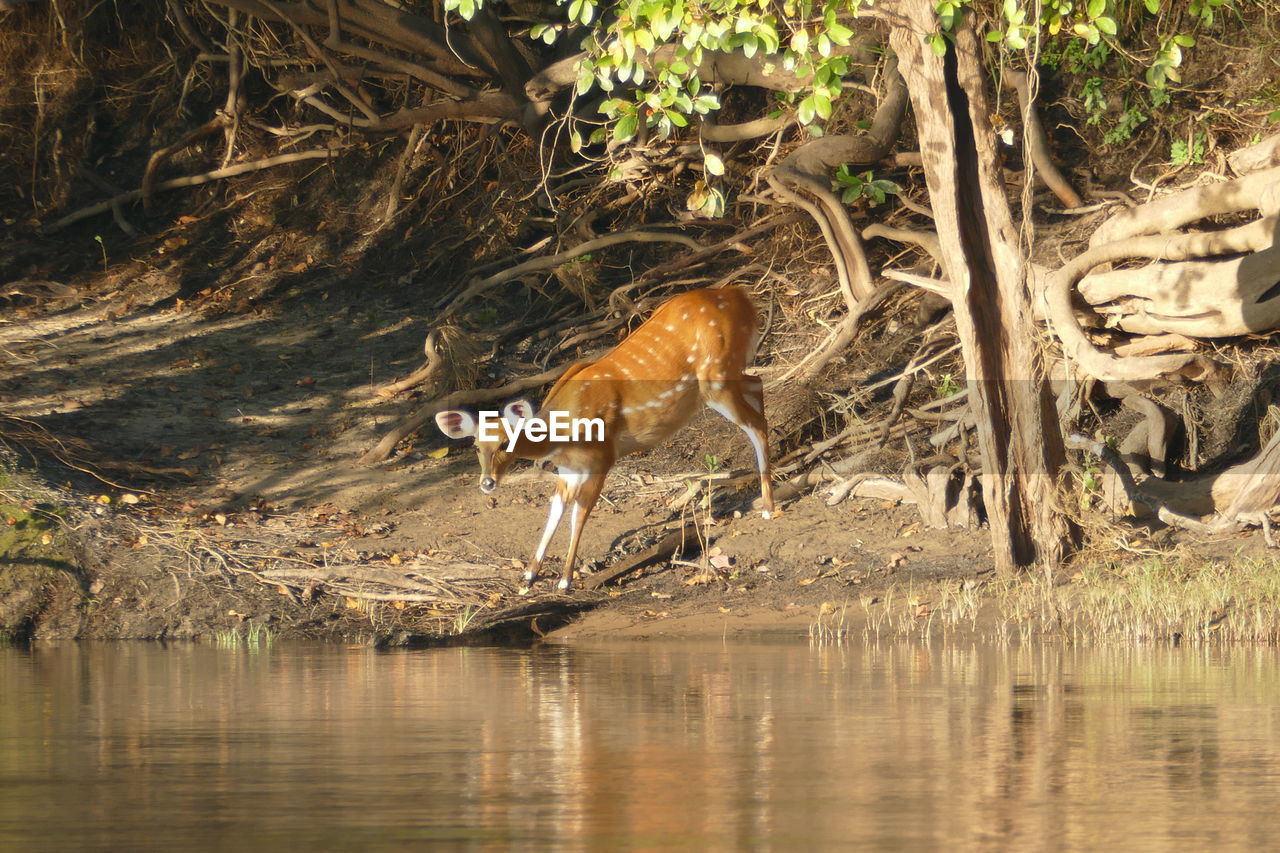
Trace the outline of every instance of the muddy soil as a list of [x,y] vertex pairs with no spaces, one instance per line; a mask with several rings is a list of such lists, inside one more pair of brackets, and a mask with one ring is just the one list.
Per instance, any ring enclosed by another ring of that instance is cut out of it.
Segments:
[[[857,499],[829,508],[817,494],[789,502],[780,517],[765,522],[749,505],[755,494],[716,489],[711,509],[685,510],[700,521],[718,569],[710,579],[697,560],[661,562],[597,593],[575,590],[572,603],[551,594],[547,580],[521,591],[517,561],[528,556],[544,524],[551,475],[524,464],[490,498],[479,493],[473,451],[426,429],[385,466],[363,467],[357,457],[422,400],[378,398],[371,389],[417,367],[425,326],[416,293],[391,287],[360,292],[299,289],[255,310],[211,317],[173,302],[130,312],[122,294],[62,311],[15,316],[0,325],[0,403],[11,415],[89,442],[88,457],[132,465],[99,471],[110,484],[33,456],[53,483],[67,483],[88,499],[73,526],[76,558],[40,583],[41,593],[18,607],[27,634],[39,637],[199,637],[269,625],[278,635],[392,639],[456,636],[487,627],[485,613],[505,612],[502,629],[543,633],[569,622],[580,608],[604,610],[578,632],[663,633],[665,624],[696,633],[806,629],[824,602],[847,602],[912,578],[973,577],[989,570],[986,532],[925,530],[913,508]],[[649,546],[682,517],[667,504],[705,473],[709,455],[721,471],[750,472],[752,453],[742,432],[708,410],[665,446],[621,461],[612,472],[581,546],[589,570]],[[396,568],[426,557],[487,568],[480,603],[461,611],[436,604],[368,602],[319,584],[282,586],[248,569],[295,564]],[[521,616],[521,607],[540,598],[556,603]],[[563,532],[551,552],[562,554]]]

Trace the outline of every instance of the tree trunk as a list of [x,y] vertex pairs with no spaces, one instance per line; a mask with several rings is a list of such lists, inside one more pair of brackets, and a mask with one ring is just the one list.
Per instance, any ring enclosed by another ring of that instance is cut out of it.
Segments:
[[959,21],[944,58],[936,57],[925,39],[938,30],[938,19],[929,0],[899,0],[876,9],[892,25],[890,40],[911,95],[925,171],[947,278],[953,287],[953,299],[983,463],[982,484],[997,571],[1006,574],[1037,564],[1050,576],[1076,542],[1078,530],[1059,510],[1058,479],[1065,462],[1065,451],[1039,349],[1024,256],[1005,195],[989,119],[978,40],[970,20]]

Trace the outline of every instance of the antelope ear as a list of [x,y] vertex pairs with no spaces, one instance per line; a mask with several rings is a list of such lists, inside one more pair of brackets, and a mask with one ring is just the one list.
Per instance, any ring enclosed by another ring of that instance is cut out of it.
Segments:
[[435,421],[439,429],[447,436],[452,439],[459,439],[476,434],[477,428],[476,420],[470,413],[459,410],[446,410],[436,414]]
[[505,420],[513,426],[519,423],[521,420],[534,418],[535,410],[532,404],[528,400],[522,399],[507,404],[504,408],[502,413]]

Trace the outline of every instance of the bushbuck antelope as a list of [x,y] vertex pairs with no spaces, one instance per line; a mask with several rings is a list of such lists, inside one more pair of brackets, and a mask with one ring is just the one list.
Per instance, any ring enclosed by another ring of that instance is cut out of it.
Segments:
[[[570,540],[559,585],[561,591],[570,589],[580,536],[612,466],[620,456],[652,448],[686,425],[702,402],[741,428],[755,450],[765,519],[774,514],[761,379],[743,372],[752,360],[758,340],[757,315],[748,292],[737,286],[691,291],[668,300],[632,334],[597,361],[575,363],[557,380],[537,413],[527,400],[507,404],[501,415],[507,426],[486,431],[471,413],[454,410],[436,414],[437,426],[452,439],[475,436],[480,468],[480,490],[487,494],[494,491],[514,459],[549,460],[556,466],[558,481],[544,532],[524,578],[534,582],[566,507],[571,507]],[[599,419],[603,433],[564,441],[538,440],[537,433],[547,434],[548,423],[565,416],[569,419]]]

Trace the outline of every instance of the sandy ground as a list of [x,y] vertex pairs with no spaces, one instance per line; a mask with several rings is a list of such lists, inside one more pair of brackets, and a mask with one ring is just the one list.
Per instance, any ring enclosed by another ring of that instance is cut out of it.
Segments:
[[[269,308],[212,317],[188,309],[124,307],[120,296],[50,315],[10,312],[0,327],[0,404],[12,414],[90,441],[103,455],[170,473],[131,487],[143,495],[142,509],[162,507],[194,524],[233,526],[248,512],[299,519],[342,512],[354,520],[342,543],[359,554],[410,554],[438,550],[489,566],[516,589],[515,560],[528,557],[543,526],[552,477],[526,464],[514,471],[493,497],[476,490],[477,470],[471,449],[427,429],[385,466],[364,467],[357,457],[422,400],[377,398],[371,389],[416,367],[425,323],[414,315],[411,293],[374,291],[355,297],[313,292],[288,297]],[[712,583],[694,583],[696,566],[665,563],[628,582],[571,634],[803,630],[823,603],[847,601],[891,580],[974,576],[990,567],[985,532],[923,530],[914,509],[855,499],[830,508],[815,494],[791,502],[780,517],[766,522],[750,509],[750,493],[716,492],[707,547],[719,549],[720,577]],[[667,506],[715,455],[721,471],[750,472],[752,452],[741,432],[708,410],[665,446],[621,461],[611,473],[599,506],[584,534],[581,553],[589,570],[652,543],[681,515]],[[112,494],[121,492],[91,481],[83,487]],[[564,546],[563,532],[550,551],[558,558]],[[140,510],[115,504],[112,513]]]

